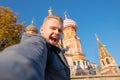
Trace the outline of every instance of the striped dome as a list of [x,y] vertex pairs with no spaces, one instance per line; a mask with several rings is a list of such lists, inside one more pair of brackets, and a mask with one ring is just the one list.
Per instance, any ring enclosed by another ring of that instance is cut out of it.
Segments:
[[63,24],[64,28],[70,26],[75,27],[73,28],[77,29],[77,25],[75,21],[71,19],[65,18],[67,19],[65,19]]

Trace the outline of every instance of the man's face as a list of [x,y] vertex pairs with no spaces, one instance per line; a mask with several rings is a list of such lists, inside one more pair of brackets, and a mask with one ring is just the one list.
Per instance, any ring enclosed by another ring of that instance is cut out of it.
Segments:
[[45,22],[45,25],[42,26],[40,30],[41,34],[45,39],[46,37],[46,41],[47,39],[52,45],[56,45],[59,41],[61,37],[62,33],[63,24],[61,24],[58,20],[54,19],[50,19]]

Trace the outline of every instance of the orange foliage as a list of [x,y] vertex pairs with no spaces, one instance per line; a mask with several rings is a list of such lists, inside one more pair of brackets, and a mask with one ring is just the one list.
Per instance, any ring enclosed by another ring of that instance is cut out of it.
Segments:
[[7,7],[0,6],[0,50],[2,50],[7,47],[18,43],[20,42],[21,32],[22,34],[22,29],[24,25],[24,23],[16,23],[17,21],[17,15],[14,15],[13,11],[9,8]]

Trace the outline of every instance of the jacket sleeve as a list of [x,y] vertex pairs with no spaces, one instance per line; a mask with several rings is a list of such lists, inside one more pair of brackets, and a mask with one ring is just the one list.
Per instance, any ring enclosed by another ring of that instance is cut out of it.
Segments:
[[30,37],[32,38],[28,39],[21,43],[7,48],[5,50],[0,53],[0,80],[44,80],[44,72],[46,65],[47,47],[46,49],[45,41],[41,38],[36,36],[34,37]]

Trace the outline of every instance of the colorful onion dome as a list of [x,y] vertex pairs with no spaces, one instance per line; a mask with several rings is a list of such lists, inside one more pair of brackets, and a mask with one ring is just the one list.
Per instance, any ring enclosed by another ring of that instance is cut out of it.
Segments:
[[75,21],[71,19],[68,19],[66,13],[65,15],[65,19],[63,23],[64,29],[66,27],[70,27],[70,26],[75,28],[75,31],[77,29],[77,25]]

